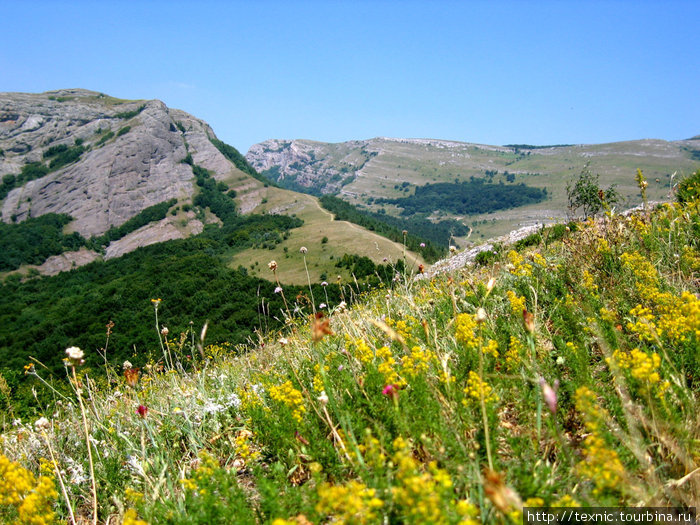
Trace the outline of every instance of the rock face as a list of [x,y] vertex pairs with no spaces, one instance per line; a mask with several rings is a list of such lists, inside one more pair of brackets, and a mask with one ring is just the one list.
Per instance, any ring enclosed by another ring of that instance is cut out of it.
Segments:
[[102,234],[111,227],[120,225],[147,207],[174,198],[182,202],[190,200],[195,188],[191,166],[181,162],[189,152],[194,162],[215,172],[215,178],[224,178],[236,169],[208,140],[216,135],[206,123],[180,110],[169,109],[160,101],[124,101],[86,90],[61,90],[39,94],[0,93],[0,177],[19,174],[25,165],[32,162],[48,163],[44,156],[49,147],[82,145],[85,150],[77,161],[12,189],[0,203],[0,217],[4,222],[19,221],[49,213],[67,213],[76,220],[69,227],[86,237]]
[[368,148],[370,141],[354,141],[338,144],[331,144],[302,140],[289,141],[272,139],[252,146],[246,155],[248,162],[259,172],[291,189],[298,189],[317,194],[336,193],[344,186],[354,181],[360,171],[369,160],[379,152],[375,149]]

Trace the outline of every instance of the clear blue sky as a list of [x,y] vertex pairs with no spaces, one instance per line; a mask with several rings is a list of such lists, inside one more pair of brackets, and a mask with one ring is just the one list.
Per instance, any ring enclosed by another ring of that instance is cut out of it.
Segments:
[[303,138],[333,142],[379,136],[440,138],[491,144],[518,143],[542,144],[593,143],[644,138],[681,139],[700,134],[700,1],[495,1],[490,2],[406,1],[154,1],[48,1],[0,0],[0,91],[38,92],[67,87],[85,88],[124,98],[156,98],[208,121],[219,137],[245,153],[251,144],[270,138]]

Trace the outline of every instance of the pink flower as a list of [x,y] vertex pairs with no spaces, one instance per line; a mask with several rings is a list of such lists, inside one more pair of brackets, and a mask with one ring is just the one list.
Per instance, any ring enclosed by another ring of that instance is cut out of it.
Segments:
[[393,399],[397,399],[398,397],[398,388],[396,385],[392,384],[387,384],[382,391],[382,394]]
[[543,397],[548,408],[552,414],[555,414],[557,406],[557,392],[559,384],[559,380],[555,380],[553,388],[547,383],[543,377],[540,377],[540,385],[542,389]]

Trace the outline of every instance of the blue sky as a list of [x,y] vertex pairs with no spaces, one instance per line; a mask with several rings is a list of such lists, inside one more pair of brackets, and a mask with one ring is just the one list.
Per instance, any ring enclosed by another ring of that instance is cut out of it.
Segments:
[[472,2],[440,1],[266,1],[232,2],[198,1],[46,1],[0,0],[0,91],[38,92],[76,86],[124,98],[159,99],[209,122],[219,137],[245,153],[251,144],[270,138],[303,138],[332,142],[381,136],[439,138],[491,144],[520,143],[538,144],[595,143],[644,138],[681,139],[700,134],[700,1],[680,1]]

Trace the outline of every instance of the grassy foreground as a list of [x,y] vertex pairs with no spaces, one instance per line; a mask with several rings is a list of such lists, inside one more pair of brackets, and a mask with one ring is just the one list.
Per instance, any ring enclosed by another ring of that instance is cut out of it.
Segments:
[[[578,225],[577,231],[543,234],[544,244],[519,251],[505,251],[493,265],[420,280],[400,275],[392,287],[371,292],[356,306],[330,305],[330,315],[292,322],[285,333],[263,336],[255,347],[233,349],[163,333],[162,361],[137,368],[128,362],[117,368],[106,365],[107,383],[100,385],[80,372],[81,350],[72,347],[67,354],[66,374],[74,393],[42,408],[35,421],[18,421],[3,434],[0,461],[0,519],[18,523],[241,523],[520,523],[523,506],[694,506],[700,499],[700,298],[700,218],[697,199],[631,215],[613,215]],[[25,368],[42,389],[42,368],[34,363]]]

